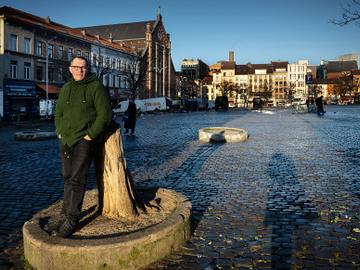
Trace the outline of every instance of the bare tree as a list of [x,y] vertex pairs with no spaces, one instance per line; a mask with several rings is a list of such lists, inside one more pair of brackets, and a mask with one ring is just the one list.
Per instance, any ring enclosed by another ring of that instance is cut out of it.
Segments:
[[345,4],[347,5],[342,5],[342,12],[341,17],[340,19],[336,19],[334,18],[329,21],[332,23],[340,26],[344,26],[346,25],[354,22],[360,26],[360,0],[352,0],[349,2]]
[[230,96],[232,94],[234,87],[233,83],[228,81],[222,81],[220,84],[220,91],[223,97],[224,96]]
[[334,87],[334,91],[336,95],[340,95],[341,97],[346,96],[351,96],[353,92],[357,90],[358,86],[354,81],[353,78],[352,74],[349,72],[343,72],[342,76],[340,78],[336,79]]
[[101,47],[100,45],[96,46],[97,52],[97,54],[94,54],[93,60],[92,58],[91,60],[91,66],[92,70],[95,70],[95,74],[102,82],[104,74],[105,75],[111,73],[112,70],[110,68],[110,63],[106,63],[106,61],[102,52]]
[[123,67],[119,67],[118,74],[124,78],[128,85],[133,99],[134,100],[139,96],[140,96],[147,90],[145,90],[147,79],[147,75],[148,67],[145,55],[141,55],[137,57],[129,58]]

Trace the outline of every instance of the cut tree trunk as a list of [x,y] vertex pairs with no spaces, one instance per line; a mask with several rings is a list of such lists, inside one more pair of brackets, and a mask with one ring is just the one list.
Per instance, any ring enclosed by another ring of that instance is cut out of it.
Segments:
[[102,210],[102,215],[113,218],[118,218],[133,219],[139,215],[140,211],[145,212],[145,206],[138,197],[134,186],[132,177],[127,167],[123,147],[122,139],[120,129],[110,131],[105,137],[105,142],[96,156],[95,163],[99,195],[99,209]]

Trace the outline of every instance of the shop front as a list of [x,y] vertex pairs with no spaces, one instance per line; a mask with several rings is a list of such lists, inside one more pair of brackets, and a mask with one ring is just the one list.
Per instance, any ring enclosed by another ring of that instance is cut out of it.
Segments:
[[26,81],[9,79],[4,79],[4,119],[13,121],[16,120],[18,121],[23,120],[28,120],[36,117],[38,109],[36,105],[36,90],[34,82],[30,81]]

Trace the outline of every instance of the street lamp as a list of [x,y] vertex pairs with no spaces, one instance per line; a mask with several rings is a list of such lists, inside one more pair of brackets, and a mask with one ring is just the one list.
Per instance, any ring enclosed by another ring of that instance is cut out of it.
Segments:
[[49,42],[54,40],[58,37],[54,37],[50,39],[45,41],[45,45],[46,47],[45,51],[46,55],[45,72],[46,72],[45,81],[46,100],[45,107],[46,105],[45,115],[45,119],[48,119],[49,113],[49,108],[48,103],[49,97],[48,99],[49,92],[49,88],[48,90],[49,84],[49,78],[48,74],[49,64]]
[[45,113],[45,119],[48,119],[48,106],[49,108],[48,103],[48,83],[49,85],[48,78],[48,60],[49,56],[48,47],[48,41],[45,41],[46,47],[46,65],[45,70],[46,74],[45,78],[46,82],[45,83],[46,99],[45,106],[46,106]]

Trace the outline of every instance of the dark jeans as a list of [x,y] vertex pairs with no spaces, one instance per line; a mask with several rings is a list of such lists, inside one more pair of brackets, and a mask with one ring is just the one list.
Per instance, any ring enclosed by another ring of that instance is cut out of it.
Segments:
[[85,192],[86,182],[89,169],[94,156],[95,146],[95,142],[82,139],[75,145],[71,147],[66,145],[60,144],[60,148],[62,161],[62,172],[64,179],[64,198],[62,211],[71,225],[74,226],[78,223],[80,217],[81,209]]

